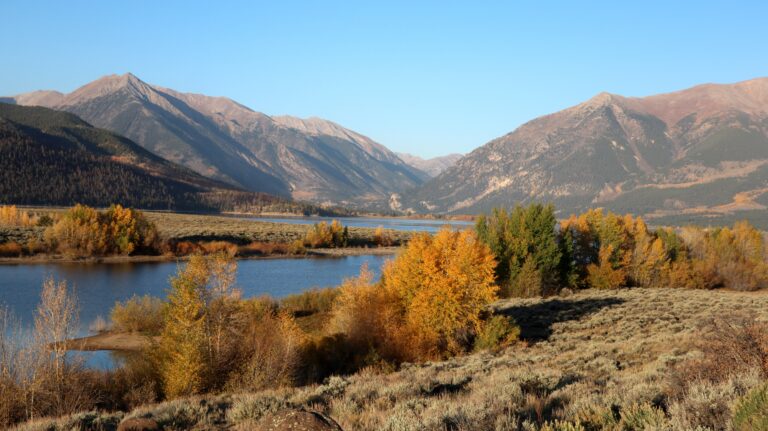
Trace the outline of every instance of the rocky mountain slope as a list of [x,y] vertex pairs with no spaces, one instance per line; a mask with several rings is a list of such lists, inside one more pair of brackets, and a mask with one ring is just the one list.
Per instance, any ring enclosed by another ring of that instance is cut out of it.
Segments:
[[402,197],[400,206],[420,212],[475,213],[500,205],[509,206],[517,202],[546,201],[555,203],[563,214],[597,206],[659,217],[675,214],[707,214],[766,209],[768,200],[768,77],[729,85],[706,84],[678,92],[642,98],[631,98],[602,93],[581,104],[531,121],[475,150],[419,189]]
[[385,147],[364,136],[331,122],[317,118],[272,117],[252,110],[228,98],[184,93],[148,84],[131,74],[108,76],[90,83],[68,94],[46,91],[41,91],[10,97],[3,100],[23,105],[40,105],[75,113],[90,123],[128,137],[155,154],[188,167],[203,175],[230,183],[249,190],[266,192],[313,202],[357,206],[385,200],[393,192],[409,189],[422,184],[427,175],[405,163]]
[[424,159],[418,156],[406,153],[396,153],[399,158],[409,165],[417,169],[426,173],[431,177],[435,177],[451,166],[453,166],[463,155],[455,153],[428,159]]
[[80,203],[97,206],[106,206],[115,203],[149,209],[216,210],[312,212],[313,207],[293,203],[267,194],[243,191],[225,183],[204,177],[186,168],[160,158],[128,139],[112,132],[94,127],[73,114],[40,107],[26,107],[0,103],[0,204],[55,205],[70,205]]

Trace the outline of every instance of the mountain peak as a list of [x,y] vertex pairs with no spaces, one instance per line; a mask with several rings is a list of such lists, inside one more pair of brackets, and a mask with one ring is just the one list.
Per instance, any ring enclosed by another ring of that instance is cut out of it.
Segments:
[[624,98],[620,96],[611,93],[605,92],[601,92],[584,102],[583,105],[593,107],[601,107],[605,106],[618,104],[622,102]]
[[153,88],[131,73],[127,73],[120,75],[114,74],[105,76],[83,86],[68,94],[62,102],[67,105],[71,105],[79,103],[83,101],[97,98],[111,94],[124,89],[130,92],[135,96],[145,98],[151,93],[154,92]]

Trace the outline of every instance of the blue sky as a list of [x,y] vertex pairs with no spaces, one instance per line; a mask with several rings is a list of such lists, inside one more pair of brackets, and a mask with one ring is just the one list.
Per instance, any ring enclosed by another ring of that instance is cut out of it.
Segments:
[[467,152],[537,116],[576,104],[603,90],[633,97],[671,91],[706,82],[733,82],[768,75],[768,2],[710,1],[577,2],[513,1],[494,2],[336,1],[220,2],[164,1],[60,1],[4,0],[0,5],[0,96],[41,89],[68,91],[106,74],[131,72],[148,82],[182,91],[227,96],[265,114],[325,117],[369,136],[392,149],[429,157],[454,152]]

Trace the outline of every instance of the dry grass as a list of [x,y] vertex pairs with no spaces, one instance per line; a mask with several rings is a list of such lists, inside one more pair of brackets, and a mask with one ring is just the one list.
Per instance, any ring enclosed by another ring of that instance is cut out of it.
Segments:
[[[311,225],[266,222],[211,215],[198,215],[173,213],[145,212],[147,218],[156,224],[162,236],[167,239],[194,241],[210,241],[223,240],[243,245],[254,242],[269,243],[291,243],[298,240],[303,240],[312,227]],[[349,227],[350,245],[374,244],[375,229]],[[406,240],[411,236],[408,232],[393,232],[394,242],[398,244]]]
[[[452,430],[581,429],[689,429],[709,425],[711,429],[730,426],[731,407],[736,399],[761,383],[755,372],[738,374],[721,383],[694,382],[679,399],[671,396],[676,367],[703,355],[696,346],[712,317],[752,313],[760,319],[768,319],[768,294],[674,289],[626,289],[613,291],[584,291],[570,296],[545,299],[506,300],[496,304],[498,312],[514,317],[521,327],[521,342],[497,353],[486,351],[437,363],[407,364],[395,373],[381,373],[373,368],[348,377],[333,377],[321,385],[237,395],[211,397],[202,406],[199,398],[145,407],[128,416],[147,416],[171,422],[172,411],[179,411],[179,421],[211,429],[255,421],[268,412],[288,406],[305,406],[323,411],[349,430]],[[569,428],[565,423],[581,422],[583,428]]]

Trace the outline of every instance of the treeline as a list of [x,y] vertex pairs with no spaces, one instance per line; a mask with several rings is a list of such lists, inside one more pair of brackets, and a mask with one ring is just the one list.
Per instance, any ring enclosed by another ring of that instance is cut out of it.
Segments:
[[605,289],[624,287],[674,287],[708,289],[723,287],[739,290],[757,290],[768,284],[768,269],[764,234],[746,222],[740,222],[731,227],[704,228],[694,227],[649,229],[643,219],[628,214],[623,216],[597,209],[574,215],[558,224],[552,206],[533,204],[526,207],[519,206],[510,211],[496,209],[489,215],[480,217],[475,226],[480,239],[490,247],[497,259],[496,280],[506,296],[532,296],[556,294],[562,289],[594,288]]

